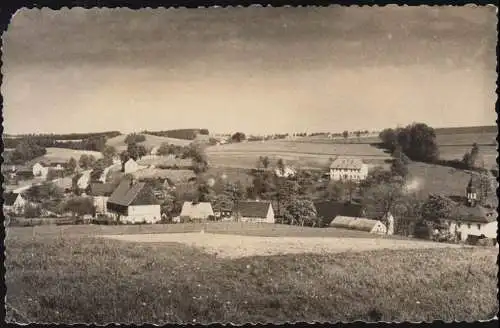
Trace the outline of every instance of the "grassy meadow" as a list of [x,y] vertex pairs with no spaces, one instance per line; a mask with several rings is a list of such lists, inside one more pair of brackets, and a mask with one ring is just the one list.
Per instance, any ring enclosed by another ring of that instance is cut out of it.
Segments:
[[[144,145],[147,149],[151,149],[154,147],[159,147],[162,143],[166,143],[181,146],[188,146],[191,142],[190,140],[186,140],[173,138],[156,136],[148,134],[144,134],[140,133],[146,137],[146,140],[138,144]],[[120,135],[116,137],[108,139],[106,142],[107,145],[115,147],[119,151],[127,150],[127,146],[125,142],[127,135],[123,134],[125,135]]]
[[[85,226],[63,227],[8,228],[6,242],[6,254],[7,320],[42,323],[55,322],[68,323],[89,322],[104,324],[112,322],[135,323],[198,323],[225,322],[239,323],[252,322],[319,321],[386,321],[475,320],[492,318],[499,310],[496,296],[497,276],[497,249],[483,248],[392,250],[367,251],[360,253],[316,254],[294,254],[270,256],[256,256],[233,259],[222,258],[202,252],[198,249],[176,243],[141,244],[104,239],[94,237],[105,232],[128,233],[167,228],[160,226],[127,226],[107,227]],[[311,231],[329,231],[320,229],[280,226],[254,229],[221,224],[212,229],[220,231],[256,234],[315,234]],[[183,225],[171,225],[170,232],[184,232],[190,228]],[[200,229],[194,224],[191,229]]]

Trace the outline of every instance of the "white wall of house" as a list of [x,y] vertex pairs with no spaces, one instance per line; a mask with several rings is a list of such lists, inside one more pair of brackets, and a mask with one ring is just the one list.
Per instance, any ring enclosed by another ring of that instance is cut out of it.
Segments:
[[83,172],[81,177],[78,179],[77,184],[78,188],[82,189],[86,189],[88,186],[90,182],[91,169],[87,171]]
[[93,202],[96,209],[96,213],[99,214],[106,214],[108,213],[106,204],[109,198],[110,197],[104,196],[94,196],[93,198]]
[[378,221],[375,225],[370,232],[370,233],[379,234],[385,234],[387,233],[387,229],[385,225],[382,222]]
[[283,172],[281,169],[277,168],[275,170],[275,175],[279,177],[284,177],[286,178],[294,176],[296,173],[294,169],[290,167],[286,166],[283,170]]
[[368,166],[367,164],[363,164],[360,169],[339,169],[331,168],[330,171],[330,176],[331,180],[337,181],[342,180],[348,180],[357,181],[364,180],[367,178],[368,174]]
[[155,223],[161,220],[161,214],[160,205],[139,205],[135,206],[128,206],[128,216],[120,216],[120,221],[128,223],[138,223],[142,222],[151,223]]
[[269,206],[267,215],[266,216],[266,217],[259,218],[253,217],[241,217],[239,220],[242,222],[246,222],[265,223],[275,223],[275,219],[274,212],[272,206]]
[[125,163],[124,167],[124,171],[126,174],[129,173],[133,173],[139,170],[140,168],[140,167],[137,163],[137,162],[132,159],[130,159]]
[[449,227],[450,233],[454,233],[456,232],[460,233],[460,237],[462,241],[466,241],[469,235],[475,236],[479,236],[483,235],[488,238],[492,238],[496,239],[497,235],[497,221],[487,223],[467,222],[461,222],[451,221]]
[[49,169],[50,168],[45,167],[39,163],[35,163],[32,169],[34,177],[40,177],[44,179],[45,179],[48,173]]

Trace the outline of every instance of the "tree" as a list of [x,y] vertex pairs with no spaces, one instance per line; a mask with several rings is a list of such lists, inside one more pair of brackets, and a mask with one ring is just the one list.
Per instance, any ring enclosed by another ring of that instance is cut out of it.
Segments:
[[74,159],[76,158],[71,157],[67,163],[66,166],[66,172],[70,173],[68,174],[73,174],[75,172],[77,165],[78,165],[76,160]]
[[162,156],[166,156],[172,154],[176,154],[177,148],[175,145],[166,143],[162,143],[158,149],[158,155]]
[[395,149],[392,155],[393,156],[393,160],[391,166],[391,171],[393,175],[399,176],[405,179],[407,178],[409,172],[408,168],[409,160],[407,156],[402,152],[402,149],[400,145],[396,145]]
[[209,185],[209,184],[205,182],[202,182],[198,184],[197,191],[197,202],[212,202],[215,198],[215,194],[213,190]]
[[282,215],[282,211],[286,206],[289,202],[293,202],[298,196],[300,187],[298,183],[294,180],[282,179],[278,179],[276,186],[276,198],[278,207],[277,210],[277,215],[280,216]]
[[276,186],[274,180],[274,176],[272,172],[268,171],[258,172],[254,174],[252,185],[252,190],[247,192],[250,195],[264,199],[268,200],[272,198],[276,190]]
[[241,142],[245,140],[246,139],[246,135],[244,133],[240,132],[235,132],[237,133],[233,134],[231,138],[232,142]]
[[421,212],[423,219],[429,221],[433,223],[438,223],[440,220],[447,219],[451,216],[452,212],[456,205],[454,203],[450,198],[441,195],[431,194],[422,206]]
[[438,157],[438,147],[436,141],[436,137],[434,129],[423,123],[415,123],[410,125],[409,125],[400,131],[398,135],[398,142],[401,146],[403,151],[410,159],[418,161],[429,162],[435,161]]
[[32,202],[40,203],[45,200],[57,200],[62,199],[63,195],[63,190],[51,182],[44,182],[38,185],[34,185],[30,188],[24,192],[23,196],[28,200]]
[[161,205],[161,215],[165,214],[168,218],[172,218],[179,214],[181,210],[182,206],[179,200],[176,196],[175,194],[171,193],[167,194],[162,204]]
[[342,135],[344,139],[347,139],[349,135],[349,133],[346,129],[345,131],[343,131]]
[[46,176],[46,181],[51,181],[56,179],[60,177],[62,172],[60,172],[58,171],[53,169],[49,169]]
[[308,199],[304,198],[298,198],[287,203],[283,212],[283,222],[293,225],[297,224],[303,226],[314,226],[318,225],[317,214],[316,209],[312,201]]
[[203,148],[199,145],[192,145],[190,148],[190,155],[192,159],[192,164],[194,173],[197,174],[203,173],[207,171],[209,167],[208,164],[208,159],[206,154]]
[[462,160],[462,161],[466,166],[467,168],[471,169],[475,167],[476,166],[476,162],[478,158],[479,154],[479,146],[476,144],[478,143],[474,143],[470,152],[466,152],[463,157]]
[[26,203],[23,210],[25,219],[26,218],[36,218],[40,217],[42,213],[40,205],[28,203]]
[[95,207],[93,201],[91,197],[83,197],[77,196],[69,199],[64,202],[61,209],[65,212],[71,212],[75,216],[91,215],[95,216]]
[[92,155],[90,155],[82,154],[79,160],[79,166],[83,169],[89,169],[93,166],[96,161],[95,157]]
[[115,157],[117,153],[116,148],[113,147],[113,146],[105,145],[102,151],[103,158],[108,162],[110,162],[109,166],[110,164],[111,166],[113,158]]
[[[403,187],[405,182],[399,177],[393,177],[390,181],[378,184],[373,184],[366,188],[362,189],[363,206],[366,212],[367,217],[377,219],[386,220],[389,213],[393,215],[397,212],[396,208],[399,206],[405,196]],[[382,223],[388,224],[388,221]]]
[[135,133],[130,133],[132,134],[127,135],[124,141],[127,145],[133,143],[137,144],[138,143],[144,142],[146,139],[146,138],[144,135]]
[[21,164],[25,162],[46,154],[46,148],[41,146],[36,142],[34,138],[26,137],[20,141],[10,155],[10,161],[15,164]]
[[138,145],[137,143],[134,142],[128,143],[127,150],[127,152],[131,159],[137,160],[146,155],[148,153],[147,152],[146,148],[142,145]]
[[285,173],[285,169],[286,167],[283,159],[279,158],[277,162],[276,167],[279,171],[281,174],[282,175],[286,174]]
[[262,168],[266,169],[268,168],[270,164],[270,160],[268,156],[260,156],[257,164],[258,168],[262,167]]

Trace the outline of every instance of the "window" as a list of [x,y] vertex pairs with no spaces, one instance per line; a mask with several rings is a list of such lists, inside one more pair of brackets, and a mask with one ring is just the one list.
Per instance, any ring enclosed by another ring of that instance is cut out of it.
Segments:
[[471,224],[469,224],[471,223],[467,224],[467,226],[470,230],[471,227]]
[[460,228],[461,227],[461,223],[457,223],[457,227]]
[[481,227],[481,225],[479,224],[477,224],[477,229],[480,229]]

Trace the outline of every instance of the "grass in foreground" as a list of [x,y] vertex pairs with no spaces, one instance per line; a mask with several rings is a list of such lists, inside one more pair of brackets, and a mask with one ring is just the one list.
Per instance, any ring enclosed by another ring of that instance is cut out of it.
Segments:
[[446,249],[366,252],[358,254],[312,255],[296,255],[244,258],[236,260],[225,260],[176,244],[150,246],[74,236],[70,238],[53,237],[33,240],[27,236],[11,235],[6,241],[6,268],[7,304],[21,311],[26,320],[40,322],[85,322],[106,323],[113,322],[136,323],[197,322],[201,323],[226,322],[343,321],[363,320],[368,321],[475,320],[492,318],[498,311],[496,292],[497,280],[496,249]]

